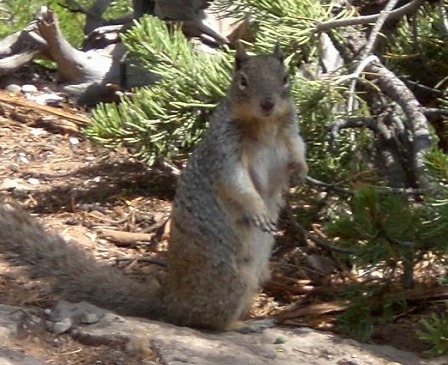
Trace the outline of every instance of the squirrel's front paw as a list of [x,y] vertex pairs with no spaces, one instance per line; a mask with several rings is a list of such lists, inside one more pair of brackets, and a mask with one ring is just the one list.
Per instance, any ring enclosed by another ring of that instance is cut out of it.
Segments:
[[296,163],[288,165],[290,172],[290,182],[292,185],[296,185],[304,181],[306,178],[308,174],[308,167],[305,161],[301,161]]
[[251,223],[256,227],[267,233],[273,233],[277,230],[277,226],[275,220],[274,220],[267,215],[269,214],[260,214],[258,215],[253,215],[251,219]]

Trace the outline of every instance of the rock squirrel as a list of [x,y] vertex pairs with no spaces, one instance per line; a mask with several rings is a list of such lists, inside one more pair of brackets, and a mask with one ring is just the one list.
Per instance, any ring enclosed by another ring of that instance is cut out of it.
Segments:
[[222,330],[235,329],[240,325],[239,319],[249,308],[252,298],[269,275],[268,265],[274,239],[273,234],[283,202],[283,194],[289,189],[291,177],[305,178],[308,169],[305,157],[305,145],[299,134],[295,108],[290,96],[289,80],[283,64],[283,55],[278,45],[270,55],[248,56],[243,47],[239,46],[236,53],[234,75],[227,95],[211,116],[208,130],[190,158],[178,181],[171,217],[171,227],[166,276],[159,286],[135,282],[113,267],[98,263],[94,257],[75,244],[68,243],[57,235],[46,232],[39,223],[25,212],[5,204],[0,205],[0,252],[5,256],[28,266],[33,275],[51,277],[52,288],[66,299],[72,301],[84,300],[122,314],[141,316],[191,327]]

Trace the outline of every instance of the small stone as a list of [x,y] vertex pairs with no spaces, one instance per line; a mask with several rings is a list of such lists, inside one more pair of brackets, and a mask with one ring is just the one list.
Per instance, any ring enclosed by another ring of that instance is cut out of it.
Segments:
[[20,153],[18,157],[18,161],[21,163],[28,164],[29,162],[29,161],[25,155],[26,154]]
[[11,190],[16,189],[19,187],[24,187],[22,179],[15,179],[5,178],[0,185],[0,191],[7,190]]
[[29,184],[34,185],[39,185],[40,183],[40,181],[38,179],[34,178],[29,178],[28,181]]
[[86,324],[93,324],[98,322],[99,320],[99,318],[97,314],[89,312],[85,312],[81,314],[79,319],[81,323]]
[[36,93],[38,91],[35,85],[27,84],[26,84],[22,86],[22,92],[27,93]]
[[55,323],[50,322],[50,328],[54,334],[61,334],[65,333],[72,327],[73,323],[71,319],[71,318],[66,317],[68,318],[64,318],[62,321],[54,322]]
[[33,128],[30,130],[30,134],[32,134],[32,135],[37,137],[40,136],[47,134],[47,132],[42,128]]
[[72,145],[76,145],[80,143],[78,138],[74,137],[71,137],[70,136],[69,141]]
[[57,106],[58,105],[64,100],[64,98],[56,94],[51,93],[53,94],[44,94],[36,96],[34,99],[38,104],[43,105]]
[[21,86],[20,86],[16,84],[8,84],[5,89],[9,92],[15,94],[16,94],[20,93],[22,89]]
[[0,184],[0,191],[22,192],[27,192],[35,190],[35,188],[33,188],[29,182],[25,182],[25,180],[21,179],[15,179],[5,178]]
[[32,315],[30,319],[30,321],[34,324],[42,323],[40,322],[42,321],[41,318],[35,315]]

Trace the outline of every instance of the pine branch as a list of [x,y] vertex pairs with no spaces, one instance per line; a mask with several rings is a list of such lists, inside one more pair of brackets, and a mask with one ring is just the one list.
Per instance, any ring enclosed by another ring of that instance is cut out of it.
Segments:
[[137,89],[131,96],[123,96],[120,105],[100,105],[93,111],[93,122],[86,131],[86,136],[111,148],[121,145],[128,146],[136,157],[151,164],[161,159],[168,160],[178,157],[186,157],[202,135],[211,110],[223,96],[230,78],[231,56],[224,52],[213,54],[197,51],[178,28],[168,29],[165,23],[153,17],[145,17],[122,37],[130,51],[130,57],[138,58],[140,64],[161,77],[153,87]]

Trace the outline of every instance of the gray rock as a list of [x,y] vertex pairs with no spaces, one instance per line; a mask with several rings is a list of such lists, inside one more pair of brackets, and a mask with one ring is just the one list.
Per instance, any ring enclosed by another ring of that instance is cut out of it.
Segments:
[[21,86],[13,83],[6,85],[5,90],[6,90],[11,93],[16,94],[20,93],[22,89]]
[[38,91],[36,86],[31,84],[24,84],[22,87],[22,92],[27,93],[36,93]]
[[18,351],[13,350],[0,346],[0,364],[3,365],[45,365],[45,363],[41,361]]
[[[424,360],[411,353],[395,349],[389,346],[362,344],[350,339],[343,339],[335,335],[306,328],[267,328],[258,333],[245,334],[234,332],[206,332],[138,318],[121,317],[86,303],[75,304],[61,302],[57,309],[51,313],[57,318],[79,318],[79,313],[92,313],[99,320],[92,324],[85,325],[78,323],[76,329],[70,332],[73,337],[82,343],[92,345],[120,345],[128,351],[144,353],[150,351],[157,353],[160,363],[175,365],[292,365],[390,365],[394,364],[417,365],[440,365],[447,364],[446,358]],[[17,312],[17,308],[0,305],[0,342],[7,346],[8,338],[15,333],[18,319],[13,314]]]

